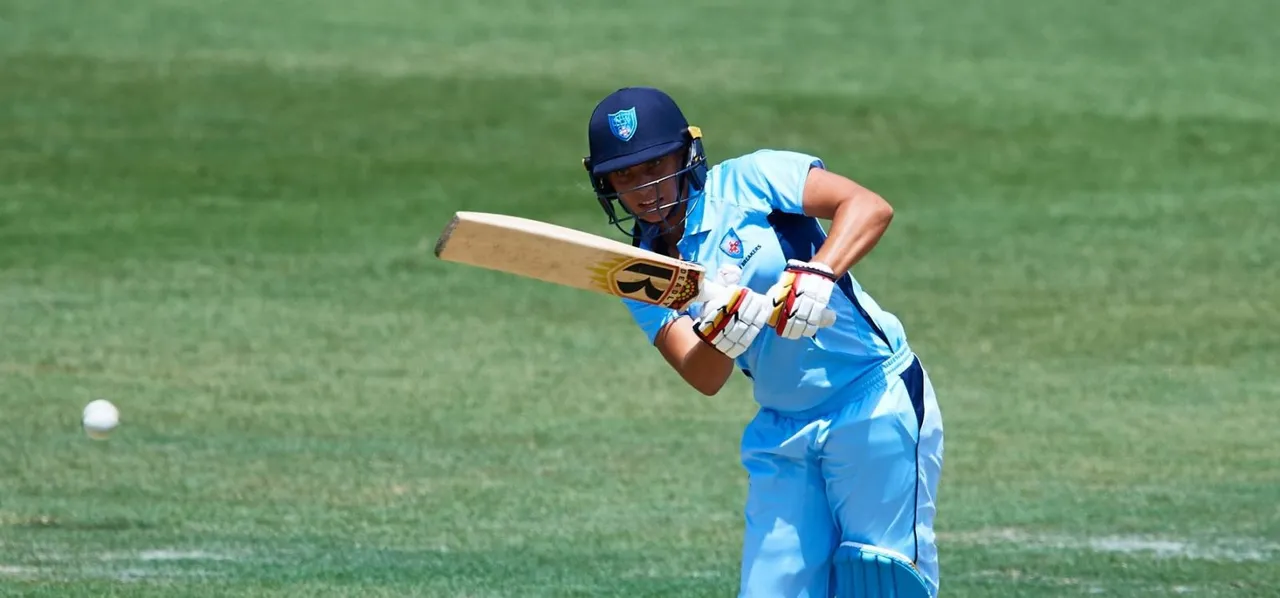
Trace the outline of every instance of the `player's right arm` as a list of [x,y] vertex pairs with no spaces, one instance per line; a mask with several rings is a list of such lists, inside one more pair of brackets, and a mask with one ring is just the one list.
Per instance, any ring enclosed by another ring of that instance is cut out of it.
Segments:
[[703,394],[709,396],[715,395],[723,386],[734,371],[734,359],[703,340],[695,331],[693,318],[687,317],[679,317],[662,328],[655,338],[654,344],[666,360],[688,384]]
[[629,299],[623,300],[642,330],[671,366],[689,384],[704,395],[712,396],[721,389],[734,369],[734,361],[746,351],[759,333],[768,327],[773,305],[770,299],[743,286],[731,284],[704,303],[691,306],[689,312],[678,312],[672,309]]
[[762,330],[768,328],[773,305],[768,298],[747,288],[735,284],[723,288],[722,292],[692,309],[693,313],[682,315],[662,307],[660,313],[647,310],[632,311],[638,316],[648,311],[660,317],[659,321],[649,320],[648,329],[656,329],[651,338],[662,355],[686,382],[705,395],[714,395],[721,389],[734,369],[734,360],[744,353]]

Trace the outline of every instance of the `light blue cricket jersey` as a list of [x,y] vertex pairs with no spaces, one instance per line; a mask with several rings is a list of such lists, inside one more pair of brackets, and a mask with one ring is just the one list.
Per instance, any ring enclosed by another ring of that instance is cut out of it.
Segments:
[[[825,167],[817,157],[789,151],[762,150],[720,163],[710,169],[704,190],[690,198],[685,230],[677,248],[684,259],[699,263],[713,276],[723,264],[737,264],[743,271],[742,284],[762,294],[777,282],[789,259],[810,260],[827,236],[819,221],[802,213],[803,188],[811,167]],[[796,416],[818,413],[857,397],[842,396],[859,377],[879,369],[886,360],[906,350],[905,333],[898,317],[880,308],[850,274],[845,274],[831,295],[830,307],[837,313],[837,322],[810,339],[786,340],[765,329],[735,362],[754,382],[754,397],[761,406]],[[684,313],[623,298],[637,323],[652,343],[662,327]],[[696,317],[701,305],[692,306],[687,314]]]

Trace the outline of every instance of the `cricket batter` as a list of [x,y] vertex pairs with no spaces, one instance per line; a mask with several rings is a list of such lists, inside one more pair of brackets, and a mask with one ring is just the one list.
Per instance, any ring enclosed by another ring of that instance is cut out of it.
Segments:
[[[691,127],[671,96],[652,88],[623,88],[607,96],[596,106],[588,125],[590,155],[583,160],[598,200],[610,221],[642,248],[699,263],[730,285],[728,293],[682,312],[623,298],[640,329],[686,382],[708,396],[716,394],[737,369],[751,379],[759,411],[741,436],[741,461],[749,476],[739,597],[936,596],[940,582],[934,531],[935,502],[943,458],[943,424],[930,379],[907,341],[901,321],[874,301],[848,271],[872,250],[889,225],[894,211],[881,197],[843,176],[827,171],[819,158],[791,151],[762,150],[708,166],[698,127]],[[826,309],[835,312],[835,322],[821,316]],[[832,221],[825,231],[818,218]]]

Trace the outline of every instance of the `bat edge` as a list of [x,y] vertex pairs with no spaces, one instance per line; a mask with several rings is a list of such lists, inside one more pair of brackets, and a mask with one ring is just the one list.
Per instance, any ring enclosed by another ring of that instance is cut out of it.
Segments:
[[439,236],[435,244],[433,252],[437,258],[445,259],[442,255],[446,248],[449,240],[460,222],[460,215],[455,214],[451,219]]

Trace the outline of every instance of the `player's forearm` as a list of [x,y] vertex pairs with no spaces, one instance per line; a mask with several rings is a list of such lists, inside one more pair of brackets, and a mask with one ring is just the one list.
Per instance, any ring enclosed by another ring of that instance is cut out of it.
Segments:
[[697,342],[686,352],[677,368],[685,381],[703,394],[709,396],[715,395],[724,385],[734,370],[735,364],[733,360],[707,343]]
[[660,331],[655,340],[655,345],[672,368],[689,384],[702,393],[709,396],[716,394],[731,375],[734,367],[734,360],[698,337],[693,328],[693,320],[686,317],[674,320]]
[[829,266],[840,277],[856,264],[872,250],[887,229],[893,217],[893,208],[877,194],[865,190],[840,203],[832,217],[832,222],[827,239],[812,260]]

